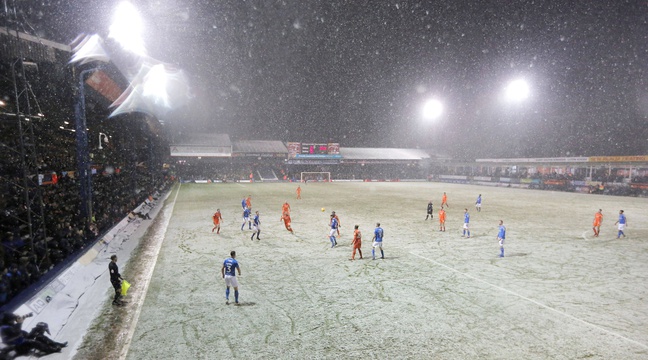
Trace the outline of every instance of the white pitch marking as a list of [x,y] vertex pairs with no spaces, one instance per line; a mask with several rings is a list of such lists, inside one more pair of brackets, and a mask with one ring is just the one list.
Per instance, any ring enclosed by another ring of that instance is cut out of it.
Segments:
[[532,303],[536,305],[571,319],[589,326],[593,328],[614,336],[639,346],[645,349],[648,349],[648,345],[642,343],[632,339],[628,338],[599,326],[586,321],[561,311],[512,291],[478,278],[469,274],[460,271],[438,262],[432,259],[410,252],[410,254],[428,261],[469,278],[510,294]]
[[162,243],[165,237],[177,198],[182,184],[180,183],[172,203],[168,209],[163,209],[162,211],[164,216],[163,225],[164,233],[159,235],[161,240],[154,251],[154,254],[152,263],[147,270],[147,274],[143,277],[144,281],[142,292],[137,302],[137,306],[131,323],[121,351],[120,350],[119,360],[125,360],[128,352],[141,311],[148,289],[152,275],[154,269],[158,258]]

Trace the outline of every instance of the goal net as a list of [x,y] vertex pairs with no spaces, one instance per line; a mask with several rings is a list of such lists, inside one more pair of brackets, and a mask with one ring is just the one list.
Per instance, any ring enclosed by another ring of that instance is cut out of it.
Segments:
[[307,182],[311,181],[316,182],[329,182],[331,181],[330,172],[301,172],[301,182]]

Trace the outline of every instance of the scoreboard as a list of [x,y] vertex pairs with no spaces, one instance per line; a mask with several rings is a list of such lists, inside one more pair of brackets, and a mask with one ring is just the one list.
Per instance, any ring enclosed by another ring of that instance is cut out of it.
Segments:
[[310,143],[288,142],[287,146],[289,154],[289,158],[318,159],[341,159],[339,143]]
[[310,144],[302,143],[301,148],[300,154],[307,155],[328,155],[329,153],[328,148],[328,144]]

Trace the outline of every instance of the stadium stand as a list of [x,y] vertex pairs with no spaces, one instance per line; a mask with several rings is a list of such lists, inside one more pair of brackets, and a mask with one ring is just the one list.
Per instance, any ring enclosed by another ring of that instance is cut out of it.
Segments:
[[261,181],[279,181],[278,177],[277,176],[272,168],[264,167],[257,169],[257,173]]
[[[10,77],[0,77],[0,93],[4,102],[0,109],[0,204],[3,210],[0,214],[0,270],[0,304],[3,310],[11,310],[34,294],[88,248],[152,194],[162,192],[172,184],[172,176],[163,169],[162,162],[168,158],[168,144],[156,131],[156,125],[150,117],[136,114],[107,119],[107,101],[89,87],[86,94],[87,112],[88,151],[91,158],[91,213],[89,217],[82,217],[77,158],[77,135],[74,131],[72,102],[75,82],[68,66],[69,46],[54,43],[25,34],[4,32],[0,30],[0,38],[5,46],[0,54],[0,72],[8,74],[23,66],[25,72],[15,84]],[[100,133],[111,140],[102,142]],[[17,86],[19,95],[14,97]]]

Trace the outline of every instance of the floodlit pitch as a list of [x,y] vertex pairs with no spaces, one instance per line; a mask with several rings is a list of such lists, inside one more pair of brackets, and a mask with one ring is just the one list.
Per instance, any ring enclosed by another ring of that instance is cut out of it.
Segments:
[[[296,184],[185,184],[174,190],[165,204],[167,213],[153,226],[166,231],[144,302],[129,304],[135,320],[128,349],[127,359],[307,358],[542,359],[639,359],[648,357],[648,309],[646,305],[648,268],[648,219],[646,199],[435,183],[302,183],[302,200],[295,200]],[[236,250],[243,275],[239,278],[241,306],[226,305],[220,267],[230,250]],[[241,199],[251,193],[253,211],[261,212],[261,241],[251,241],[247,223],[241,232]],[[385,260],[371,260],[371,240],[376,221],[385,229]],[[337,247],[332,248],[327,236],[330,210],[337,212],[342,225]],[[361,225],[363,260],[350,261],[353,225]],[[506,257],[500,259],[496,236],[500,218],[507,228]],[[437,216],[443,191],[448,193],[446,232],[440,232]],[[621,208],[629,218],[625,239],[617,240],[615,222]],[[290,202],[294,235],[286,231],[280,219],[284,201]],[[211,214],[220,207],[224,219],[220,236],[211,232]],[[604,219],[600,238],[593,238],[592,221],[598,208],[603,208]],[[461,238],[464,207],[471,212],[471,239]],[[434,202],[434,219],[425,221],[427,201]],[[482,212],[474,211],[476,195],[483,194]]]

